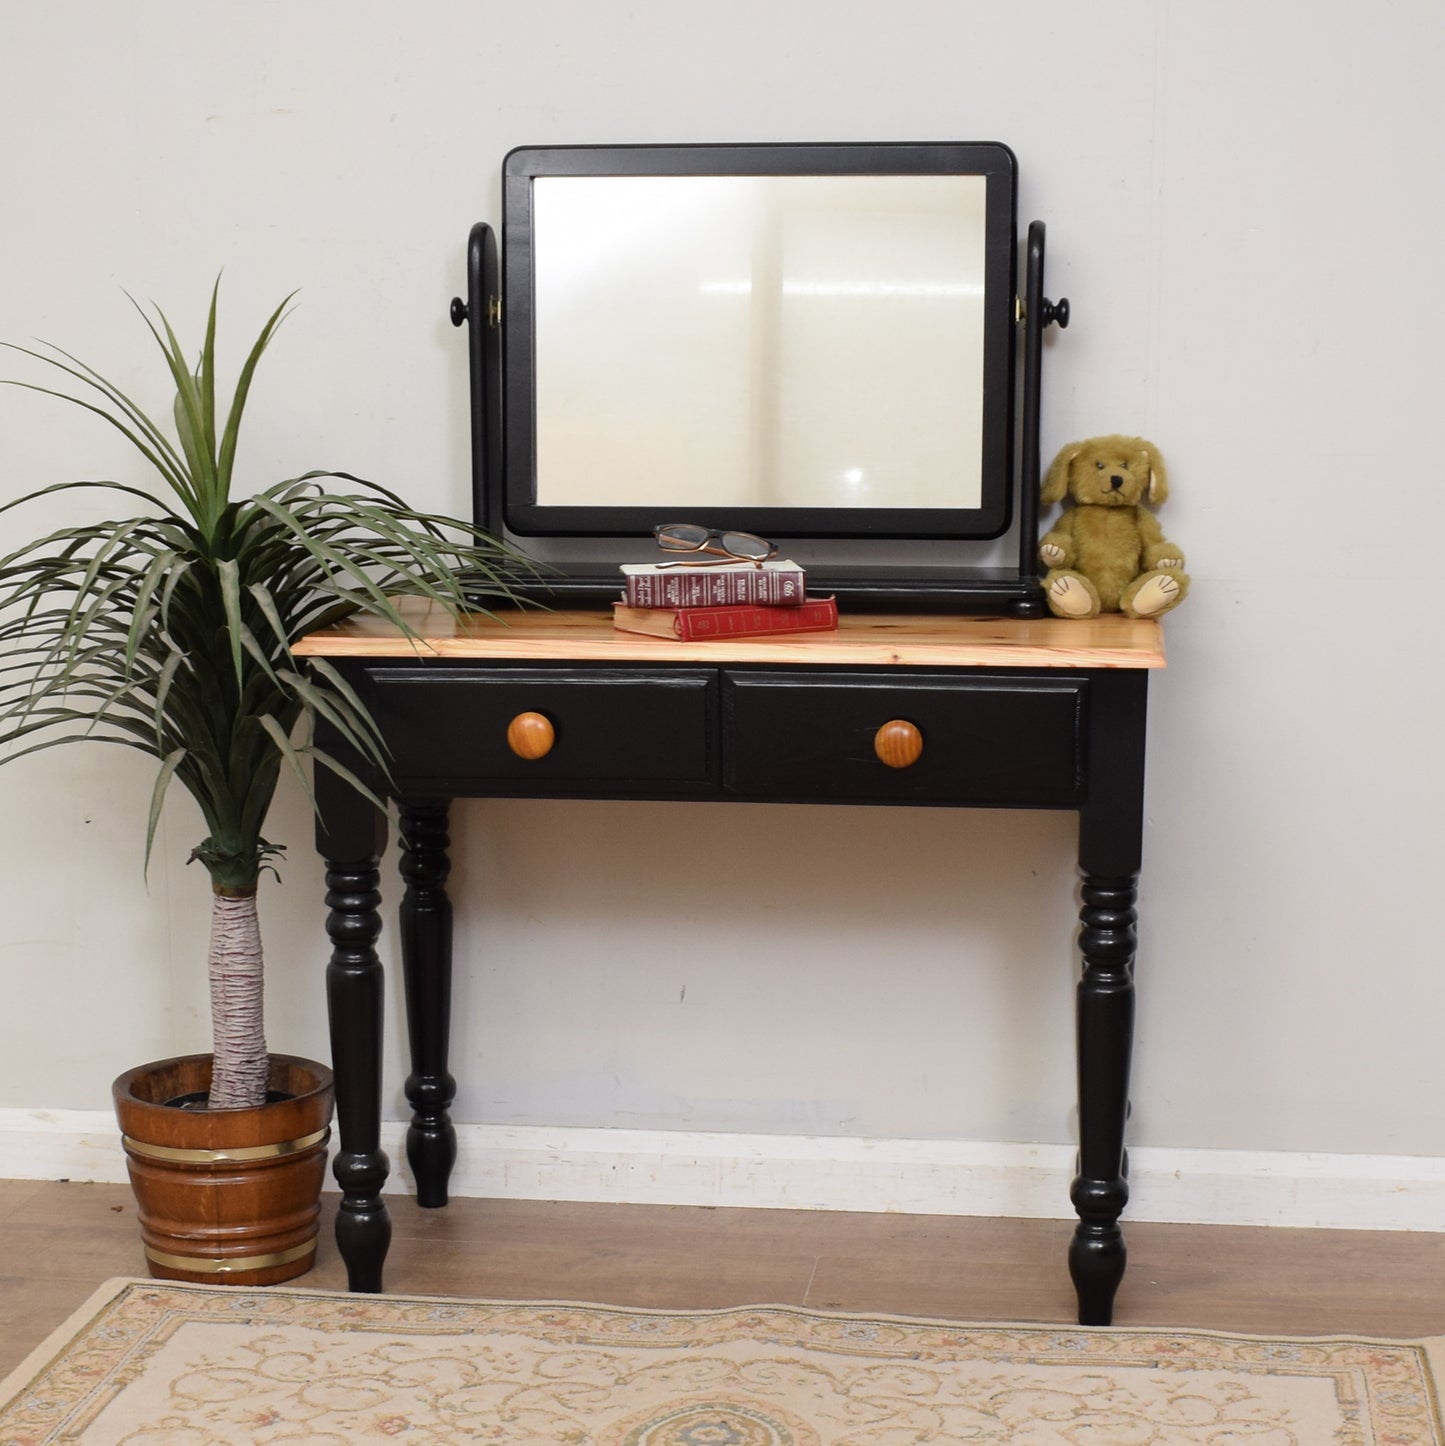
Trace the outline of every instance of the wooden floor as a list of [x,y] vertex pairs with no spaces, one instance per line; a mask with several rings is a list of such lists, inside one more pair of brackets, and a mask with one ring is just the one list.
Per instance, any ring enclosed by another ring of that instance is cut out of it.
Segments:
[[[1069,1222],[789,1211],[460,1200],[441,1211],[423,1211],[400,1195],[389,1200],[395,1226],[385,1288],[400,1293],[576,1300],[658,1307],[701,1308],[754,1303],[991,1321],[1072,1322],[1075,1305],[1065,1263]],[[1133,1223],[1127,1228],[1131,1261],[1116,1309],[1116,1325],[1184,1326],[1308,1335],[1341,1332],[1389,1336],[1445,1335],[1445,1234],[1343,1232]],[[0,1377],[109,1277],[145,1275],[129,1186],[0,1181]],[[341,1291],[346,1278],[330,1232],[336,1196],[329,1194],[318,1266],[296,1284]]]

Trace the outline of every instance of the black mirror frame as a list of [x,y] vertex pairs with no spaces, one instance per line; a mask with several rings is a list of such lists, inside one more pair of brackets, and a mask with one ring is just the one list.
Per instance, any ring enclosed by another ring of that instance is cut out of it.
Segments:
[[[503,366],[505,477],[504,515],[508,530],[523,536],[646,536],[658,520],[681,514],[713,527],[751,529],[782,538],[994,538],[1008,529],[1011,508],[1013,355],[1016,231],[1016,160],[1005,145],[945,144],[550,147],[522,147],[508,154],[503,165]],[[977,508],[827,508],[717,506],[640,507],[539,505],[536,493],[534,379],[536,359],[533,319],[533,184],[540,177],[798,175],[936,175],[983,176],[986,184],[985,293],[982,495]]]

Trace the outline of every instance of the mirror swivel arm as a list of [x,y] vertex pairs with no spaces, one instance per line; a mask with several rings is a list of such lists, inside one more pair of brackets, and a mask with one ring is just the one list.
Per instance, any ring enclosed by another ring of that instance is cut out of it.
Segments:
[[1038,581],[1040,569],[1037,546],[1038,515],[1039,511],[1041,379],[1044,329],[1054,323],[1066,329],[1071,315],[1067,298],[1052,304],[1043,294],[1046,228],[1042,221],[1033,221],[1028,229],[1025,299],[1017,310],[1025,329],[1021,454],[1018,502],[1019,576],[1033,581],[1036,592],[1013,605],[1012,612],[1020,616],[1043,616],[1046,611]]

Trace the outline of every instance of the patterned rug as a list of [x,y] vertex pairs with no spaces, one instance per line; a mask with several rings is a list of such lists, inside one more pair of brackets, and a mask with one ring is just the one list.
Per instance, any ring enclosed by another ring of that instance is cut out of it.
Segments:
[[964,1325],[760,1307],[689,1314],[568,1304],[525,1304],[328,1293],[280,1287],[257,1291],[113,1280],[0,1386],[0,1444],[124,1443],[128,1446],[265,1446],[269,1443],[564,1443],[575,1446],[905,1446],[998,1442],[1069,1446],[1412,1446],[1443,1442],[1435,1378],[1445,1341],[1284,1340],[1191,1331]]

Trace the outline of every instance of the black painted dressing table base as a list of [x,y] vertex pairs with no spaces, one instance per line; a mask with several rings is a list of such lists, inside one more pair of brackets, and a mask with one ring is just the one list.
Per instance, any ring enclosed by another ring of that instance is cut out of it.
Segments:
[[[369,781],[398,800],[403,895],[399,918],[411,1058],[407,1152],[422,1207],[444,1206],[457,1146],[449,1112],[457,1087],[448,1069],[451,974],[448,806],[453,797],[550,797],[1062,808],[1078,812],[1082,897],[1077,1022],[1079,1157],[1070,1197],[1079,1219],[1068,1257],[1082,1324],[1109,1324],[1127,1256],[1119,1219],[1128,1198],[1124,1142],[1134,1010],[1135,905],[1140,864],[1148,670],[1164,665],[1159,624],[1114,616],[1084,622],[873,615],[845,619],[837,633],[689,645],[614,633],[605,613],[566,612],[465,620],[418,615],[422,649],[376,623],[349,624],[305,639],[297,653],[329,658],[370,705],[396,758],[390,782]],[[318,768],[318,846],[326,862],[331,960],[326,974],[340,1145],[332,1168],[343,1193],[336,1233],[352,1290],[379,1292],[392,1227],[382,1193],[390,1163],[380,1148],[382,1011],[379,860],[385,843],[385,817],[364,797]],[[879,730],[888,723],[908,762],[883,763]],[[321,746],[344,753],[334,733]]]

